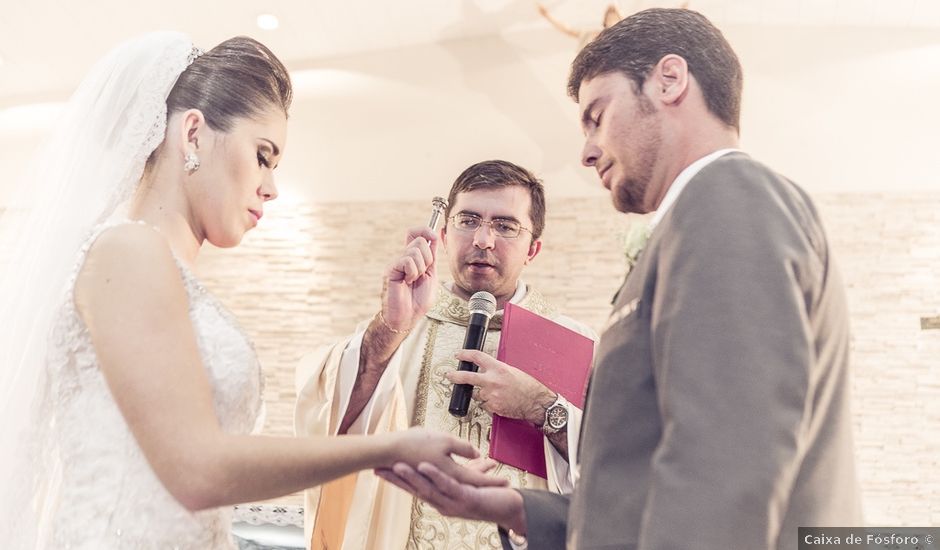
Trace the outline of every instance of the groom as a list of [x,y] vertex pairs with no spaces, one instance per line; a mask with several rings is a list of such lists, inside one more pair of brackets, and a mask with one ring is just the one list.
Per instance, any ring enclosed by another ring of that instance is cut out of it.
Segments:
[[[648,242],[616,297],[612,313],[603,330],[588,395],[581,440],[581,478],[572,498],[543,492],[462,485],[426,464],[416,471],[402,464],[380,474],[432,503],[443,513],[496,522],[502,527],[505,547],[656,549],[797,549],[799,526],[860,524],[849,407],[849,330],[844,292],[817,210],[802,189],[737,149],[742,78],[740,62],[720,31],[701,15],[689,10],[650,9],[634,15],[607,30],[580,52],[573,64],[567,91],[579,103],[584,134],[583,165],[594,167],[620,212],[655,213]],[[480,353],[464,352],[458,356],[489,368],[495,360]]]

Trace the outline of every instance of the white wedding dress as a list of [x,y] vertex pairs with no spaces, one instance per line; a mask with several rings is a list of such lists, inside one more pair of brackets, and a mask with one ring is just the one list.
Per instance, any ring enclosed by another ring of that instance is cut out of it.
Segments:
[[[54,438],[62,467],[61,489],[46,544],[47,548],[84,550],[153,549],[234,550],[231,534],[231,507],[191,513],[175,500],[156,477],[119,410],[100,369],[88,331],[75,308],[73,298],[74,282],[92,243],[103,232],[128,221],[110,222],[96,227],[82,248],[67,286],[65,300],[54,322],[47,363],[54,420]],[[241,434],[252,432],[261,411],[262,376],[254,348],[231,314],[200,283],[190,271],[177,261],[189,301],[189,315],[196,333],[201,359],[212,384],[214,405],[220,424],[226,432]]]

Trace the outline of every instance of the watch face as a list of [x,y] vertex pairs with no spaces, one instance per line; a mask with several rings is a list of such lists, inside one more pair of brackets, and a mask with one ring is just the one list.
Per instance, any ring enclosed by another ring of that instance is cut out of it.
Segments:
[[566,425],[568,420],[568,410],[563,406],[556,406],[550,408],[547,412],[547,422],[551,428],[560,429]]

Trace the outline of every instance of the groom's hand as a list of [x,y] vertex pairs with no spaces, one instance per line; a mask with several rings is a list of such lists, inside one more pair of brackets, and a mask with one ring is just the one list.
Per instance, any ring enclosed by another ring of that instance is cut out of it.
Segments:
[[[418,465],[417,469],[407,464],[398,462],[390,469],[376,469],[376,475],[427,502],[443,515],[453,517],[493,522],[521,534],[526,533],[526,522],[522,496],[514,489],[504,486],[478,486],[471,483],[462,482],[438,468],[434,464],[424,462]],[[476,470],[481,473],[481,464],[475,461],[462,469],[467,470]]]
[[[445,433],[420,427],[414,427],[401,432],[396,432],[390,436],[396,439],[396,447],[384,470],[390,469],[394,463],[402,463],[416,469],[422,462],[432,465],[439,471],[461,483],[482,487],[503,487],[509,483],[506,479],[486,474],[492,467],[489,462],[479,458],[479,451],[469,442]],[[463,467],[453,460],[452,455],[472,459],[469,467]]]

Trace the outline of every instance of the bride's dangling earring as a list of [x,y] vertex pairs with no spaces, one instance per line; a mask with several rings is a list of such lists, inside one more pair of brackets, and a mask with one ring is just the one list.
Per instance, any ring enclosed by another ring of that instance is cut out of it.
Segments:
[[200,161],[197,155],[193,152],[188,152],[184,158],[184,170],[190,174],[191,174],[198,170],[200,166]]

